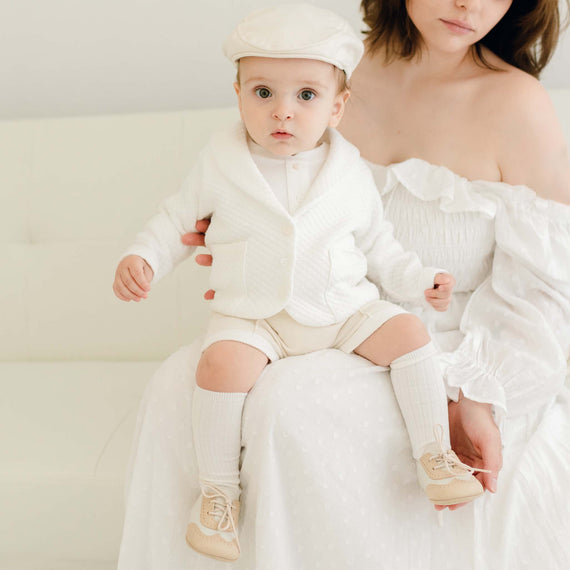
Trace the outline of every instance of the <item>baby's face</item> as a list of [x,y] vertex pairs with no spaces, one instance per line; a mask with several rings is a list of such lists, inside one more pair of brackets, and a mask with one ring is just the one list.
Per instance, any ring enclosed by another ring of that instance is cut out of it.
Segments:
[[234,84],[238,98],[241,117],[251,138],[266,150],[279,156],[290,156],[316,147],[327,126],[336,127],[341,119],[349,92],[345,90],[339,93],[337,72],[331,64],[315,60],[245,57],[240,60],[239,84]]

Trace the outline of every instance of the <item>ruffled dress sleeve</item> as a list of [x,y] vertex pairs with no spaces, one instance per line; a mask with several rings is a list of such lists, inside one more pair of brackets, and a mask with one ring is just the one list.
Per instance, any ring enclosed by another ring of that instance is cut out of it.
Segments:
[[496,414],[518,415],[534,410],[552,398],[564,384],[567,373],[570,344],[570,206],[541,199],[526,187],[515,187],[498,183],[481,183],[477,190],[493,199],[497,206],[495,218],[496,245],[491,273],[472,295],[463,314],[460,324],[464,339],[455,352],[443,354],[449,396],[456,399],[460,388],[467,399],[494,404]]

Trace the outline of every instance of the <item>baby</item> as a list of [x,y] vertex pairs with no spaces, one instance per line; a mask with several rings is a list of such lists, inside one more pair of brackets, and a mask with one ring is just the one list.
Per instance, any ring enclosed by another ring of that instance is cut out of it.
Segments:
[[304,4],[289,4],[256,11],[244,19],[225,43],[225,53],[238,67],[236,90],[242,121],[211,139],[180,192],[165,201],[118,266],[113,290],[125,301],[147,298],[151,280],[160,278],[190,253],[179,237],[193,230],[197,219],[211,218],[206,242],[213,255],[210,286],[217,292],[196,375],[192,421],[201,491],[190,516],[185,540],[198,552],[222,560],[236,560],[240,552],[238,533],[242,409],[247,395],[269,361],[328,348],[355,353],[376,364],[390,367],[393,387],[407,427],[420,484],[433,504],[444,505],[470,501],[483,492],[471,469],[461,463],[450,449],[446,395],[435,349],[421,321],[398,306],[380,298],[379,287],[391,298],[421,304],[427,299],[435,308],[446,310],[454,283],[452,276],[436,268],[424,268],[415,254],[406,252],[394,238],[371,173],[356,149],[334,130],[340,121],[350,93],[346,84],[363,53],[363,44],[345,21],[327,10]]

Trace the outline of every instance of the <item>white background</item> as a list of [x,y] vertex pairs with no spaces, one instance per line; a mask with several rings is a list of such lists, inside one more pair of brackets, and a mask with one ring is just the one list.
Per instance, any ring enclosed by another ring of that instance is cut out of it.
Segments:
[[[253,9],[278,2],[274,0],[0,0],[0,119],[35,117],[80,115],[169,110],[233,105],[233,68],[221,53],[221,42],[244,15]],[[542,79],[547,87],[570,87],[570,39],[567,33]],[[361,29],[358,0],[312,0],[313,4],[327,7],[348,18],[356,29]]]

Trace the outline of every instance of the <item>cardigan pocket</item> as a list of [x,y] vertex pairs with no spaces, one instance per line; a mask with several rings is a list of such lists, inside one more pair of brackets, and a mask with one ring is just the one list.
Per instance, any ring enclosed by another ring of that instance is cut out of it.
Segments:
[[366,256],[348,240],[342,240],[342,242],[337,244],[329,250],[329,256],[331,267],[329,285],[333,287],[353,287],[359,284],[362,279],[366,276],[367,270],[367,263]]
[[242,240],[241,242],[227,243],[207,244],[213,258],[210,277],[210,286],[216,293],[216,306],[222,304],[225,310],[229,310],[241,302],[247,294],[245,276],[245,265],[247,242]]
[[[350,306],[358,302],[361,297],[360,288],[367,271],[367,261],[363,253],[351,244],[349,240],[343,240],[328,250],[330,266],[328,287],[325,294],[327,305],[337,320],[345,319]],[[354,305],[353,309],[358,308]]]

